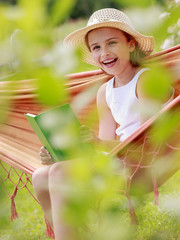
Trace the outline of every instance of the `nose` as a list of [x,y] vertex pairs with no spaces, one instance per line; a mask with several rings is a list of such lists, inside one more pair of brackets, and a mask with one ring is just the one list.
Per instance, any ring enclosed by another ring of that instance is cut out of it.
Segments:
[[103,48],[102,46],[101,53],[101,57],[104,58],[109,56],[110,54],[110,53],[107,47],[105,45]]

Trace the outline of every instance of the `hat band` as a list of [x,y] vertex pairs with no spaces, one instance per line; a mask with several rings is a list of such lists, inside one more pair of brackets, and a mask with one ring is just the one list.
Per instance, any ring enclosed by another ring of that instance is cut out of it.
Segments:
[[[103,24],[104,22],[104,24],[109,22],[109,23],[113,22],[127,25],[127,23],[123,22],[118,21],[120,20],[110,19],[103,19],[102,21],[98,19],[95,19],[94,17],[94,19],[88,22],[87,27],[88,27],[99,24]],[[131,29],[135,30],[134,26],[133,26],[129,24],[128,24]],[[118,26],[117,24],[115,28],[118,28]],[[107,26],[109,26],[108,24]]]
[[108,19],[110,18],[104,19],[102,21],[96,18],[94,18],[94,19],[88,22],[87,26],[91,26],[95,24],[103,23],[104,22],[112,21],[119,22],[117,20],[113,19]]

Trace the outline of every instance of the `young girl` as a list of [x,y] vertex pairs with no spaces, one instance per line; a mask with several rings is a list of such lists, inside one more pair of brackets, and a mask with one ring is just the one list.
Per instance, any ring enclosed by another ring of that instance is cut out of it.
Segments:
[[[128,17],[121,11],[107,8],[95,12],[89,19],[87,26],[72,33],[65,38],[66,43],[82,48],[84,53],[84,61],[99,67],[105,72],[113,77],[108,82],[103,84],[99,89],[97,95],[97,106],[99,117],[99,133],[98,137],[94,137],[93,133],[82,129],[82,133],[85,141],[89,140],[100,141],[108,146],[113,147],[117,142],[117,136],[121,142],[138,129],[143,121],[138,111],[133,110],[138,108],[139,104],[147,98],[144,94],[142,89],[144,76],[148,73],[149,69],[140,67],[141,59],[145,56],[149,55],[153,50],[154,46],[154,38],[149,36],[145,36],[136,31],[132,25]],[[38,170],[33,174],[33,183],[34,189],[44,212],[54,229],[56,239],[68,239],[67,235],[71,234],[61,221],[60,213],[65,197],[62,192],[57,191],[53,186],[63,185],[63,170],[71,161],[67,161],[51,164],[52,160],[50,155],[45,148],[42,148],[40,153],[42,162],[48,165]],[[161,100],[166,102],[166,99]]]

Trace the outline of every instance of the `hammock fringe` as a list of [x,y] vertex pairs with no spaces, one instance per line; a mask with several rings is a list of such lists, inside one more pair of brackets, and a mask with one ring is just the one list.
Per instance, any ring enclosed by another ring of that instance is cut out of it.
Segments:
[[16,196],[17,192],[17,186],[16,186],[14,191],[11,197],[10,196],[11,202],[11,222],[17,218],[18,218],[18,214],[16,208],[15,201],[14,200]]
[[46,236],[52,239],[55,239],[55,235],[53,230],[49,222],[45,216],[46,230]]
[[135,210],[129,195],[128,196],[126,195],[128,202],[129,215],[130,219],[130,225],[138,225],[138,220],[136,215]]

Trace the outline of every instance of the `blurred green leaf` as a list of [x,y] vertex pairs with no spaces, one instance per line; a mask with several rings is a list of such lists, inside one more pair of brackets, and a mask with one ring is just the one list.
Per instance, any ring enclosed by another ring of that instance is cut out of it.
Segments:
[[144,95],[155,101],[160,101],[160,103],[165,103],[167,99],[171,98],[170,97],[170,84],[172,84],[172,80],[173,78],[170,73],[167,69],[156,62],[155,64],[151,65],[149,65],[150,69],[148,72],[144,81],[143,86]]
[[[179,126],[180,120],[180,116],[178,112],[174,111],[172,111],[172,112],[164,114],[158,118],[155,125],[152,130],[152,135],[154,135],[154,137],[152,139],[153,142],[158,143],[164,143],[169,140],[170,142],[170,138],[174,136],[176,129],[177,131]],[[177,138],[177,142],[178,144],[178,140]]]
[[53,26],[55,26],[60,23],[67,18],[67,16],[73,8],[76,1],[77,0],[65,0],[67,1],[61,0],[54,0],[51,2],[50,13],[50,20]]
[[33,0],[29,1],[23,0],[19,0],[19,4],[18,5],[20,8],[22,12],[22,16],[18,19],[17,23],[20,29],[27,33],[29,33],[29,35],[33,34],[35,30],[44,25],[46,18],[45,9],[45,5],[44,5],[42,0]]
[[[14,77],[7,80],[12,81],[17,81],[21,79],[33,78],[38,79],[36,83],[38,99],[42,104],[51,106],[60,104],[67,100],[67,93],[64,86],[65,80],[62,75],[69,71],[78,71],[91,70],[95,68],[81,62],[82,54],[78,49],[75,60],[79,62],[77,65],[72,62],[73,58],[71,54],[67,55],[67,48],[64,52],[59,50],[59,40],[78,26],[79,22],[69,22],[63,27],[59,28],[59,33],[54,27],[60,24],[68,18],[70,14],[78,9],[74,9],[76,1],[70,0],[65,1],[61,0],[55,0],[51,1],[45,0],[20,0],[16,6],[0,6],[0,25],[1,31],[0,40],[12,39],[11,45],[14,59],[13,66],[17,64],[14,70],[19,72]],[[80,226],[82,228],[76,239],[110,240],[139,239],[135,237],[135,229],[129,226],[128,207],[127,200],[123,197],[119,196],[119,192],[123,192],[126,183],[124,165],[120,171],[117,162],[99,152],[91,145],[82,145],[76,142],[76,139],[72,136],[71,141],[74,141],[74,147],[70,147],[70,159],[78,157],[79,161],[74,161],[68,175],[66,183],[61,187],[66,189],[67,197],[67,201],[65,207],[62,211],[65,220],[69,225],[76,229]],[[179,229],[175,227],[179,222],[162,213],[152,202],[152,194],[143,209],[138,216],[140,223],[137,235],[142,239],[160,239],[166,236],[167,239],[176,235],[175,230],[178,234]],[[165,69],[158,65],[153,65],[145,84],[145,91],[150,97],[159,100],[166,97],[169,90],[169,83],[171,83],[171,76]],[[173,27],[179,17],[179,5],[167,7],[167,12],[169,12],[165,18],[159,21],[160,25],[154,31],[158,48],[168,35],[168,27]],[[179,123],[180,119],[171,115],[167,115],[158,121],[154,129],[155,143],[166,141],[172,135],[174,130]],[[28,222],[32,220],[25,215],[25,221],[20,222],[12,229],[8,233],[6,237],[20,239],[24,228],[26,228],[23,238],[35,239],[37,233],[31,230],[27,231]],[[163,7],[164,1],[152,0],[148,1],[138,0],[137,1],[127,0],[118,1],[120,6],[132,8],[133,7],[149,7],[156,4],[161,4]],[[91,11],[86,6],[90,6],[91,8],[108,7],[107,4],[114,5],[109,1],[89,2],[84,1],[80,7],[84,8],[87,16]],[[142,186],[142,182],[138,182],[132,192],[138,199],[142,207],[144,198],[141,198],[147,187],[145,180]],[[94,110],[89,111],[86,117],[86,124],[92,126],[96,125],[97,115]],[[1,227],[8,225],[7,218],[3,207],[0,211],[0,223]],[[85,104],[85,101],[95,93],[91,91],[89,95],[84,95],[77,103],[78,107],[81,103]],[[21,29],[22,33],[21,37],[15,34],[11,39],[11,34],[17,29]],[[0,192],[1,206],[4,206],[2,194],[4,194],[0,184]],[[2,100],[0,105],[8,108],[10,103]],[[63,71],[66,65],[71,66],[65,73]],[[42,227],[42,221],[38,224],[38,232]],[[174,186],[177,180],[167,189],[171,190]],[[2,110],[0,116],[2,120],[5,114]],[[31,211],[33,203],[29,208],[28,217]],[[80,27],[84,26],[86,22],[82,21]],[[39,221],[39,213],[37,218],[36,216],[35,222]],[[27,209],[22,209],[23,213],[27,212]],[[12,234],[18,230],[17,236]],[[160,230],[164,234],[157,234]],[[28,204],[20,204],[25,207]],[[176,193],[179,189],[177,185]],[[167,230],[168,226],[172,230]],[[57,57],[61,54],[61,58]],[[10,97],[7,93],[6,97]]]
[[38,71],[36,77],[37,77],[37,81],[38,91],[37,89],[38,96],[40,100],[43,104],[51,105],[55,105],[60,104],[66,100],[67,94],[65,90],[64,81],[65,81],[63,78],[57,77],[52,73],[50,69],[46,68],[43,68]]

